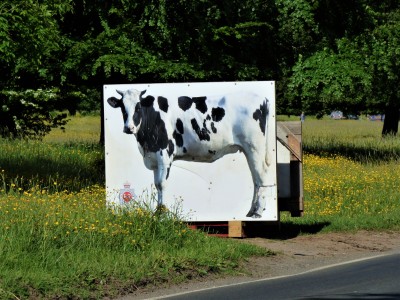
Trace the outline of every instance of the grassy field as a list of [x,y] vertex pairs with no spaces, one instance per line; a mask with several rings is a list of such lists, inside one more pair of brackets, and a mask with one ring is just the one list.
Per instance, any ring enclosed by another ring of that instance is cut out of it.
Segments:
[[200,232],[189,230],[173,212],[156,214],[139,205],[129,212],[115,212],[106,208],[104,182],[104,152],[97,143],[99,135],[99,117],[74,117],[68,125],[66,132],[55,130],[43,141],[18,141],[0,140],[0,299],[83,299],[109,297],[128,292],[147,284],[169,281],[176,282],[212,273],[233,273],[242,259],[254,255],[272,255],[272,253],[263,249],[229,240],[210,237]]
[[[72,118],[65,132],[57,129],[42,141],[16,141],[0,140],[0,299],[100,298],[106,296],[112,297],[150,283],[158,283],[170,280],[177,282],[212,272],[235,272],[240,261],[252,255],[271,255],[270,252],[232,240],[213,238],[196,231],[189,230],[180,220],[180,216],[170,212],[158,215],[139,205],[130,211],[118,213],[105,208],[104,171],[104,151],[98,144],[100,122],[99,117],[90,116]],[[303,126],[305,209],[305,215],[301,218],[291,218],[286,214],[282,214],[282,228],[293,227],[304,233],[315,231],[333,231],[367,229],[372,230],[400,230],[400,168],[399,164],[400,138],[381,139],[380,134],[382,126],[381,122],[315,120],[307,119]]]

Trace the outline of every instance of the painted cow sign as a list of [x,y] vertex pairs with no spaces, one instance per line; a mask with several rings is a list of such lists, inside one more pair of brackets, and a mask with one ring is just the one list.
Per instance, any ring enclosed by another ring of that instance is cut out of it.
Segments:
[[267,134],[267,127],[269,115],[269,102],[267,98],[250,91],[226,93],[219,96],[200,95],[196,96],[188,96],[184,94],[172,98],[163,94],[155,95],[149,90],[139,90],[131,88],[123,90],[116,90],[118,97],[110,97],[106,100],[110,106],[121,110],[123,118],[121,129],[125,134],[133,134],[137,139],[139,150],[143,158],[145,166],[154,172],[154,182],[158,195],[158,206],[162,206],[164,202],[163,195],[173,162],[177,160],[200,162],[212,162],[230,153],[243,152],[246,158],[251,174],[254,185],[254,192],[250,208],[246,217],[261,218],[265,207],[265,194],[268,185],[266,177],[269,165]]

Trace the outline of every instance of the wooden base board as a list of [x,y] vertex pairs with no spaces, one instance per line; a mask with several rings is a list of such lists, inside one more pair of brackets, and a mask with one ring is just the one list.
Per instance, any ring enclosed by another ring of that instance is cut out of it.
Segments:
[[244,231],[243,227],[245,226],[245,222],[239,221],[229,221],[228,224],[228,236],[232,238],[241,238],[245,237]]
[[188,227],[192,229],[204,230],[207,234],[214,236],[234,238],[245,238],[244,230],[245,222],[241,221],[226,221],[224,222],[194,222],[188,223]]

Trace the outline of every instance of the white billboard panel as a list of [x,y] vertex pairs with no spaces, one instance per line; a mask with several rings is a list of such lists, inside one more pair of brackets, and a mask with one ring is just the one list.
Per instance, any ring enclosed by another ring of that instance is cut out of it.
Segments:
[[[248,220],[273,221],[278,220],[276,159],[275,84],[271,81],[261,81],[257,82],[224,82],[200,83],[146,84],[136,84],[104,85],[105,142],[106,158],[106,181],[107,201],[108,205],[127,205],[136,201],[145,202],[155,208],[157,203],[157,194],[153,181],[153,172],[145,167],[135,136],[123,132],[124,123],[120,108],[116,109],[107,104],[107,99],[111,97],[122,98],[116,90],[125,91],[132,88],[141,91],[146,90],[146,94],[162,96],[170,101],[178,101],[179,96],[198,97],[205,96],[210,98],[234,93],[249,92],[260,95],[268,100],[269,110],[266,127],[266,139],[269,161],[269,166],[267,174],[266,201],[266,206],[261,218],[255,219],[246,216],[251,206],[254,189],[251,173],[244,154],[240,152],[226,155],[212,163],[192,162],[177,160],[173,162],[167,182],[167,187],[164,196],[164,204],[170,209],[179,209],[184,219],[188,221],[211,221]],[[237,126],[245,126],[245,124],[231,124]],[[243,99],[244,102],[252,99]]]

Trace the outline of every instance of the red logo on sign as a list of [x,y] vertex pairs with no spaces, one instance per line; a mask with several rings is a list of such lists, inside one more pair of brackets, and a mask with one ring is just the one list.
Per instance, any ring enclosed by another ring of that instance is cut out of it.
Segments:
[[131,192],[129,191],[127,191],[123,193],[122,196],[123,201],[126,203],[132,200],[133,196]]
[[134,190],[135,189],[130,188],[130,183],[125,183],[124,186],[124,188],[120,190],[119,196],[121,205],[122,204],[126,204],[129,203],[136,198],[136,196]]

